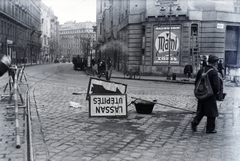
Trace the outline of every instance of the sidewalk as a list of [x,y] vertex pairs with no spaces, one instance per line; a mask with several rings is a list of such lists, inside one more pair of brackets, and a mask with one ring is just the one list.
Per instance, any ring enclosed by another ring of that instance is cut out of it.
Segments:
[[[191,78],[189,79],[185,77],[178,77],[177,75],[176,80],[172,80],[172,78],[171,76],[171,80],[167,80],[166,77],[167,76],[141,76],[140,81],[155,81],[164,82],[177,83],[190,84],[194,84],[195,78]],[[125,78],[123,73],[115,70],[113,70],[112,74],[112,78],[123,79],[130,79],[126,77]],[[227,87],[239,87],[239,85],[237,83],[229,81],[231,80],[224,80],[224,85]]]
[[[146,75],[142,75],[140,79],[140,80],[145,81],[153,81],[166,82],[175,83],[190,84],[194,84],[195,80],[195,78],[192,78],[188,79],[187,77],[183,77],[178,75],[176,76],[176,80],[172,80],[172,76],[170,77],[171,79],[169,80],[168,81],[166,76],[157,76],[151,75],[153,76]],[[118,70],[114,70],[113,69],[111,78],[124,79],[129,79],[128,77],[124,77],[124,73],[122,72],[116,71]],[[240,87],[240,85],[235,82],[231,82],[231,80],[224,79],[224,85],[227,87]],[[42,64],[37,64],[33,63],[35,64],[25,64],[25,65],[25,66],[40,65]],[[19,66],[24,65],[24,64],[23,64],[22,64]]]
[[[189,79],[185,77],[178,77],[177,75],[176,80],[172,80],[172,78],[171,76],[171,80],[167,80],[166,77],[167,76],[147,76],[143,75],[145,76],[141,76],[140,80],[145,81],[157,81],[166,82],[179,83],[194,84],[195,78],[191,78]],[[118,72],[120,71],[113,70],[112,74],[112,78],[125,79],[129,79],[128,77],[124,77],[124,76],[123,72]]]

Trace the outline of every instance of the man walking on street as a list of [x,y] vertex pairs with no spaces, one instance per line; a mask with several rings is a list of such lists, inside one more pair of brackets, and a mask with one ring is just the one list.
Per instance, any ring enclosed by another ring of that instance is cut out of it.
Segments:
[[197,114],[196,115],[191,123],[191,127],[194,132],[197,130],[197,126],[205,115],[207,118],[206,134],[207,133],[214,133],[218,132],[215,129],[215,120],[218,115],[218,110],[216,101],[216,97],[219,91],[220,87],[220,81],[218,77],[217,65],[218,63],[219,58],[217,56],[213,55],[209,55],[208,61],[208,65],[206,67],[202,68],[198,71],[197,76],[195,82],[195,86],[200,78],[203,71],[205,68],[205,71],[212,69],[208,74],[209,79],[214,95],[207,98],[203,100],[198,100],[197,110]]

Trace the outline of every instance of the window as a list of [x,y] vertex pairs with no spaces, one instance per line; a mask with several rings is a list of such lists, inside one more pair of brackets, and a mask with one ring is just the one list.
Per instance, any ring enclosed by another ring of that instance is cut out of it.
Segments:
[[100,30],[99,28],[100,32],[100,35],[102,35],[102,23],[100,23]]
[[18,8],[16,6],[15,11],[15,17],[18,18]]
[[225,49],[225,64],[233,65],[237,65],[237,57],[238,59],[237,54],[239,49],[238,44],[239,40],[237,39],[239,39],[237,35],[239,34],[239,30],[238,27],[232,26],[227,26],[226,32]]
[[13,32],[12,25],[9,25],[9,31],[10,29],[9,34],[11,36],[13,36]]
[[14,16],[14,6],[12,6],[12,16]]
[[237,65],[237,52],[235,51],[226,51],[225,54],[225,63],[231,65]]

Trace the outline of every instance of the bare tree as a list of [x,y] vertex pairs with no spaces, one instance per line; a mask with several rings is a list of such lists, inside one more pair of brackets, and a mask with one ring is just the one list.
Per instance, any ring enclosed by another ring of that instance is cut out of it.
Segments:
[[91,48],[92,49],[94,38],[94,34],[92,33],[84,33],[80,35],[80,43],[81,49],[85,56],[86,59],[87,57],[90,53]]
[[23,62],[19,61],[22,63],[26,62],[25,61],[26,53],[28,47],[26,42],[27,41],[23,39],[24,35],[25,32],[23,30],[19,29],[17,29],[15,34],[14,37],[14,49],[16,53],[16,64],[18,64],[20,56],[24,56],[21,58],[23,58]]
[[53,38],[49,40],[50,55],[52,56],[53,60],[54,60],[58,58],[57,51],[58,47],[58,43],[56,39]]

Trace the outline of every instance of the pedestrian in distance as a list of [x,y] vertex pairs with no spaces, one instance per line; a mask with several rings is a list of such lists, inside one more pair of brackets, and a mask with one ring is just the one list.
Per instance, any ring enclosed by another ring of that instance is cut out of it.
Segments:
[[100,60],[98,71],[98,78],[101,78],[102,75],[105,75],[106,69],[106,64],[104,60],[102,60],[101,62]]
[[107,70],[111,70],[110,69],[112,66],[112,62],[110,58],[111,57],[108,57],[107,62]]
[[110,80],[112,73],[112,62],[110,57],[108,57],[107,60],[107,65],[106,74],[105,77],[106,75],[106,80]]
[[225,69],[223,65],[222,60],[220,58],[218,65],[218,70],[222,77],[223,78],[224,78],[223,71]]
[[213,91],[214,95],[207,98],[203,100],[198,100],[197,108],[197,112],[196,115],[191,123],[191,127],[194,133],[197,129],[198,124],[201,122],[201,121],[204,116],[208,117],[207,118],[206,133],[214,133],[218,132],[215,129],[215,121],[219,114],[218,111],[216,99],[218,92],[219,94],[220,86],[220,81],[218,75],[217,66],[219,58],[217,56],[213,55],[209,55],[208,61],[208,65],[207,65],[203,68],[200,69],[197,74],[195,82],[195,86],[200,78],[203,71],[203,70],[207,71],[211,69],[213,69],[208,73],[208,77]]
[[95,64],[95,60],[93,59],[91,59],[91,65],[94,66]]
[[192,65],[189,65],[189,64],[185,66],[184,70],[184,74],[187,75],[187,76],[189,80],[193,71]]
[[205,56],[203,56],[202,64],[202,68],[203,67],[207,66],[207,57]]
[[78,62],[82,60],[81,59],[79,55],[77,55],[76,59]]

